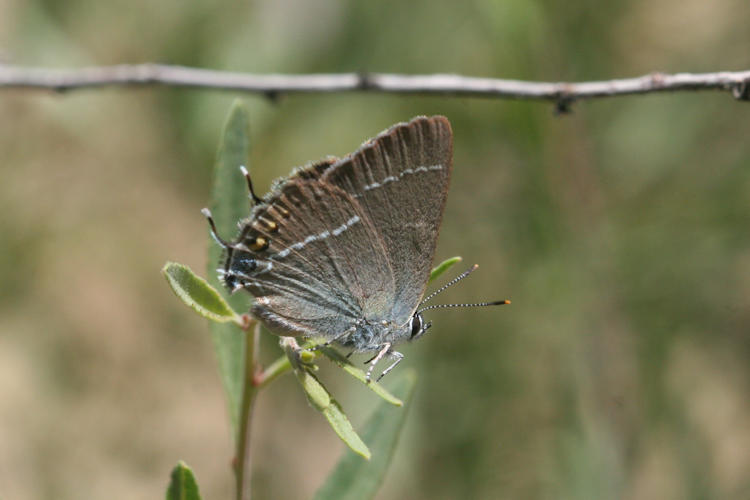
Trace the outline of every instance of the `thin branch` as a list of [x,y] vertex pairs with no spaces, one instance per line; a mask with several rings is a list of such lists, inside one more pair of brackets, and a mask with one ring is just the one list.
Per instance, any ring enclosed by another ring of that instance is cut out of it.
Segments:
[[287,356],[283,355],[272,363],[260,374],[258,382],[258,389],[262,389],[283,374],[291,370],[292,368],[291,364]]
[[402,94],[436,94],[454,96],[547,100],[557,103],[559,111],[565,111],[570,102],[586,99],[658,92],[677,91],[717,90],[731,92],[736,99],[750,100],[750,71],[703,73],[651,74],[633,78],[575,83],[555,82],[540,82],[470,77],[446,74],[422,75],[407,75],[376,73],[317,74],[301,75],[259,74],[228,72],[168,65],[150,64],[91,67],[76,69],[57,69],[4,65],[0,64],[0,88],[46,89],[60,92],[84,88],[114,86],[144,86],[157,85],[238,91],[262,94],[271,98],[290,93],[324,93],[357,91]]
[[250,440],[254,402],[258,389],[256,382],[256,377],[260,368],[257,360],[260,331],[260,323],[251,320],[243,330],[246,335],[245,344],[243,392],[241,405],[240,426],[236,454],[236,500],[251,500],[251,444]]

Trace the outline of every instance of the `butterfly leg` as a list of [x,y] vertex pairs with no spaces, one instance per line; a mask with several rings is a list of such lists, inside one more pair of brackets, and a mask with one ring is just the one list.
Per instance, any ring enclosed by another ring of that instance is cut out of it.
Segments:
[[380,374],[376,381],[379,381],[394,368],[403,360],[404,356],[402,353],[395,351],[388,351],[388,355],[393,358],[395,358],[395,361]]
[[371,380],[371,375],[374,368],[377,363],[390,351],[392,344],[387,342],[380,346],[380,351],[372,358],[365,363],[370,365],[367,371],[366,376],[366,381],[369,383]]

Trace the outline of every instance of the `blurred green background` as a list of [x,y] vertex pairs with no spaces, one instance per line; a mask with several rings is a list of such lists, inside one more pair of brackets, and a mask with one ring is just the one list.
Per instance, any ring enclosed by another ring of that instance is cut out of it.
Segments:
[[[444,302],[510,298],[514,304],[500,309],[433,311],[430,335],[402,350],[421,376],[397,457],[378,498],[649,499],[750,498],[750,106],[715,92],[617,98],[576,104],[572,115],[555,118],[550,104],[459,98],[347,94],[287,96],[275,103],[249,95],[253,145],[251,163],[257,191],[264,192],[272,179],[321,156],[346,154],[387,126],[419,114],[445,114],[455,132],[455,169],[436,259],[460,255],[481,270],[440,297]],[[158,270],[170,259],[204,272],[208,229],[198,210],[208,203],[211,168],[223,120],[235,93],[154,88],[88,90],[61,95],[16,90],[0,92],[0,497],[9,499],[160,498],[178,458],[193,466],[206,499],[232,495],[230,431],[207,325],[174,297]],[[0,58],[8,63],[65,67],[132,62],[160,62],[251,72],[454,72],[467,75],[558,81],[606,79],[651,73],[750,69],[750,7],[745,0],[629,1],[412,1],[124,2],[8,0],[0,3]],[[257,498],[308,498],[345,448],[309,405],[289,375],[259,397],[254,433]],[[323,372],[357,426],[378,399],[333,369]],[[275,355],[275,338],[263,338],[265,360]]]

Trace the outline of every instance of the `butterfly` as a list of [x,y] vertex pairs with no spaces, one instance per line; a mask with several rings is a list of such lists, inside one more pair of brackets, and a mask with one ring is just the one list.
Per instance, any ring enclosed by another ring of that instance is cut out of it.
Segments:
[[385,357],[394,361],[381,374],[378,380],[394,368],[403,358],[393,345],[419,338],[432,326],[421,315],[426,310],[441,307],[501,305],[509,301],[436,305],[419,308],[424,302],[469,274],[476,265],[423,300],[430,275],[452,170],[453,134],[448,118],[419,116],[406,123],[396,124],[365,143],[354,152],[340,159],[331,158],[296,169],[288,177],[276,181],[270,192],[261,198],[255,195],[249,173],[243,169],[254,204],[250,217],[240,222],[240,233],[232,243],[219,238],[210,213],[205,209],[214,238],[226,250],[219,276],[231,292],[246,290],[256,298],[249,313],[278,335],[324,339],[324,345],[335,343],[356,352],[374,353],[367,372],[368,382],[376,364]]

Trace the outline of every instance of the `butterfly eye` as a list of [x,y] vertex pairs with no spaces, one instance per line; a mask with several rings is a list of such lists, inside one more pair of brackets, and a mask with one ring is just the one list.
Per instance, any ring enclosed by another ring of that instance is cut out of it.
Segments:
[[412,340],[416,338],[423,330],[423,319],[421,314],[415,314],[411,320],[411,335],[410,339]]

